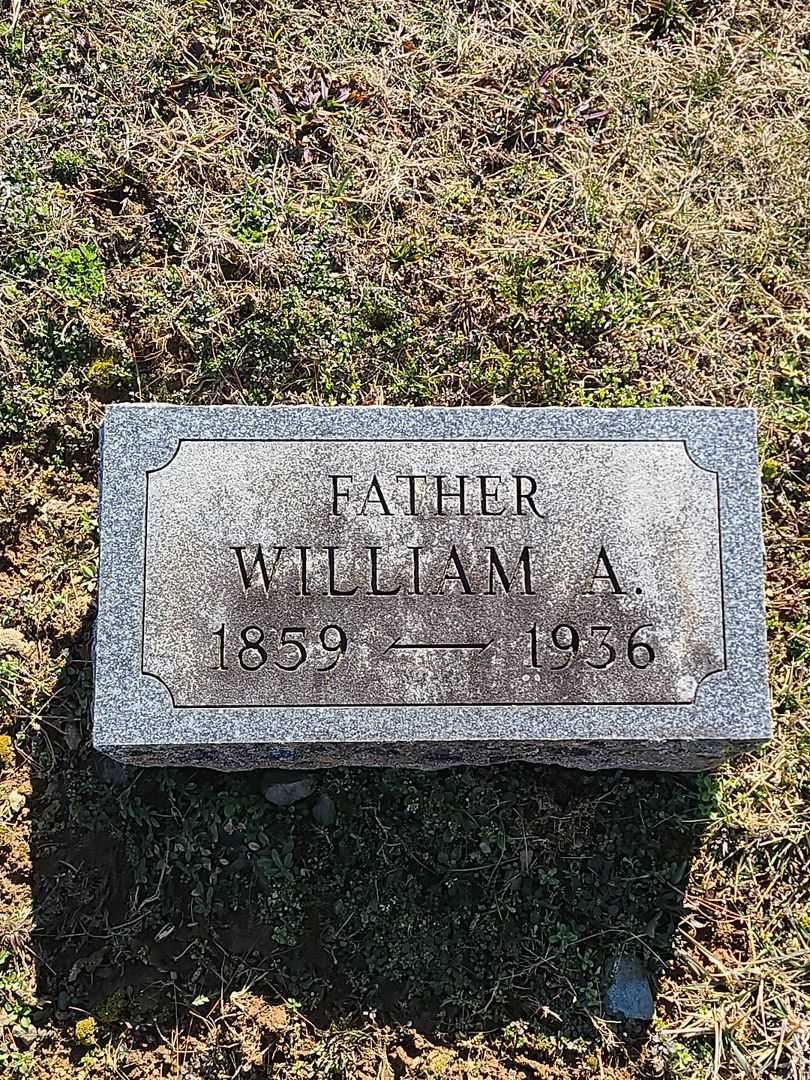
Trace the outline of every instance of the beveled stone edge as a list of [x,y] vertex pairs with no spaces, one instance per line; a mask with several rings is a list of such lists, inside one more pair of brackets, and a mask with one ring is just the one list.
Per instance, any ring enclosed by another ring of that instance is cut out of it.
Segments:
[[159,745],[116,746],[98,745],[96,749],[130,765],[146,767],[195,767],[237,772],[263,768],[320,769],[340,767],[407,768],[431,771],[449,768],[521,762],[594,771],[613,768],[655,771],[692,772],[710,769],[737,754],[755,751],[762,743],[752,739],[731,740],[579,740],[524,742],[473,740],[446,742],[438,740],[408,743],[299,743],[276,746],[269,744],[232,744],[228,746],[163,744]]

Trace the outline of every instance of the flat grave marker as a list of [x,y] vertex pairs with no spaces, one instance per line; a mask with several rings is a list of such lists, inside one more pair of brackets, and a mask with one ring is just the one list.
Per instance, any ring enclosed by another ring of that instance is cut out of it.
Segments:
[[269,765],[307,767],[350,763],[431,766],[519,759],[584,767],[701,768],[770,736],[764,624],[761,516],[754,416],[748,409],[659,409],[355,408],[111,405],[103,429],[100,592],[95,644],[94,744],[122,761],[150,764],[199,764],[232,769]]

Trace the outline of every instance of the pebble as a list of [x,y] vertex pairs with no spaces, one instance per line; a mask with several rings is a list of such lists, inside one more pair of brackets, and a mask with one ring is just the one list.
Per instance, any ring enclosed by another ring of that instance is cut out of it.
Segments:
[[13,814],[17,813],[26,805],[26,799],[24,794],[18,790],[12,790],[7,797],[7,801],[10,809]]
[[310,796],[316,790],[316,781],[314,777],[306,776],[300,779],[284,782],[272,782],[264,784],[262,791],[266,800],[277,807],[284,808]]
[[650,1021],[654,1015],[654,999],[649,980],[643,965],[638,958],[630,955],[619,955],[612,958],[607,964],[608,979],[604,994],[604,1009],[610,1016],[627,1020]]
[[14,653],[25,658],[32,652],[33,646],[24,637],[21,632],[13,628],[0,628],[0,653]]
[[312,808],[312,815],[317,824],[325,828],[334,824],[336,820],[337,814],[335,803],[328,795],[321,795],[316,801]]

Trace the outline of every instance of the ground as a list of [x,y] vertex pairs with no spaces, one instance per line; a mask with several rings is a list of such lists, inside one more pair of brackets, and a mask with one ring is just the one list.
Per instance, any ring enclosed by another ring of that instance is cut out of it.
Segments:
[[[808,722],[810,401],[807,368],[810,327],[810,10],[802,0],[600,0],[301,2],[5,0],[0,76],[0,1077],[232,1078],[518,1080],[775,1077],[804,1080],[810,1075],[810,726]],[[707,775],[583,774],[510,766],[427,775],[356,769],[324,773],[313,798],[280,812],[262,798],[260,775],[126,769],[91,752],[87,727],[96,550],[97,433],[105,402],[122,400],[422,404],[755,405],[759,415],[768,568],[767,591],[775,734],[770,746]],[[641,958],[657,988],[652,1025],[612,1021],[599,1006],[604,971],[619,952]],[[335,800],[335,824],[317,824],[310,811],[318,793]]]

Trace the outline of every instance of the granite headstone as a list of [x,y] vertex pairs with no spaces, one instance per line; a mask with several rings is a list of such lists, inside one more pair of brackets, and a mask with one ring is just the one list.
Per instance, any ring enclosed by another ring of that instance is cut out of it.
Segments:
[[431,767],[516,759],[592,768],[697,769],[770,736],[763,597],[763,554],[754,413],[735,409],[606,409],[215,407],[120,405],[108,408],[103,427],[99,609],[95,637],[94,744],[122,761],[144,764],[199,764],[225,769],[373,764]]

